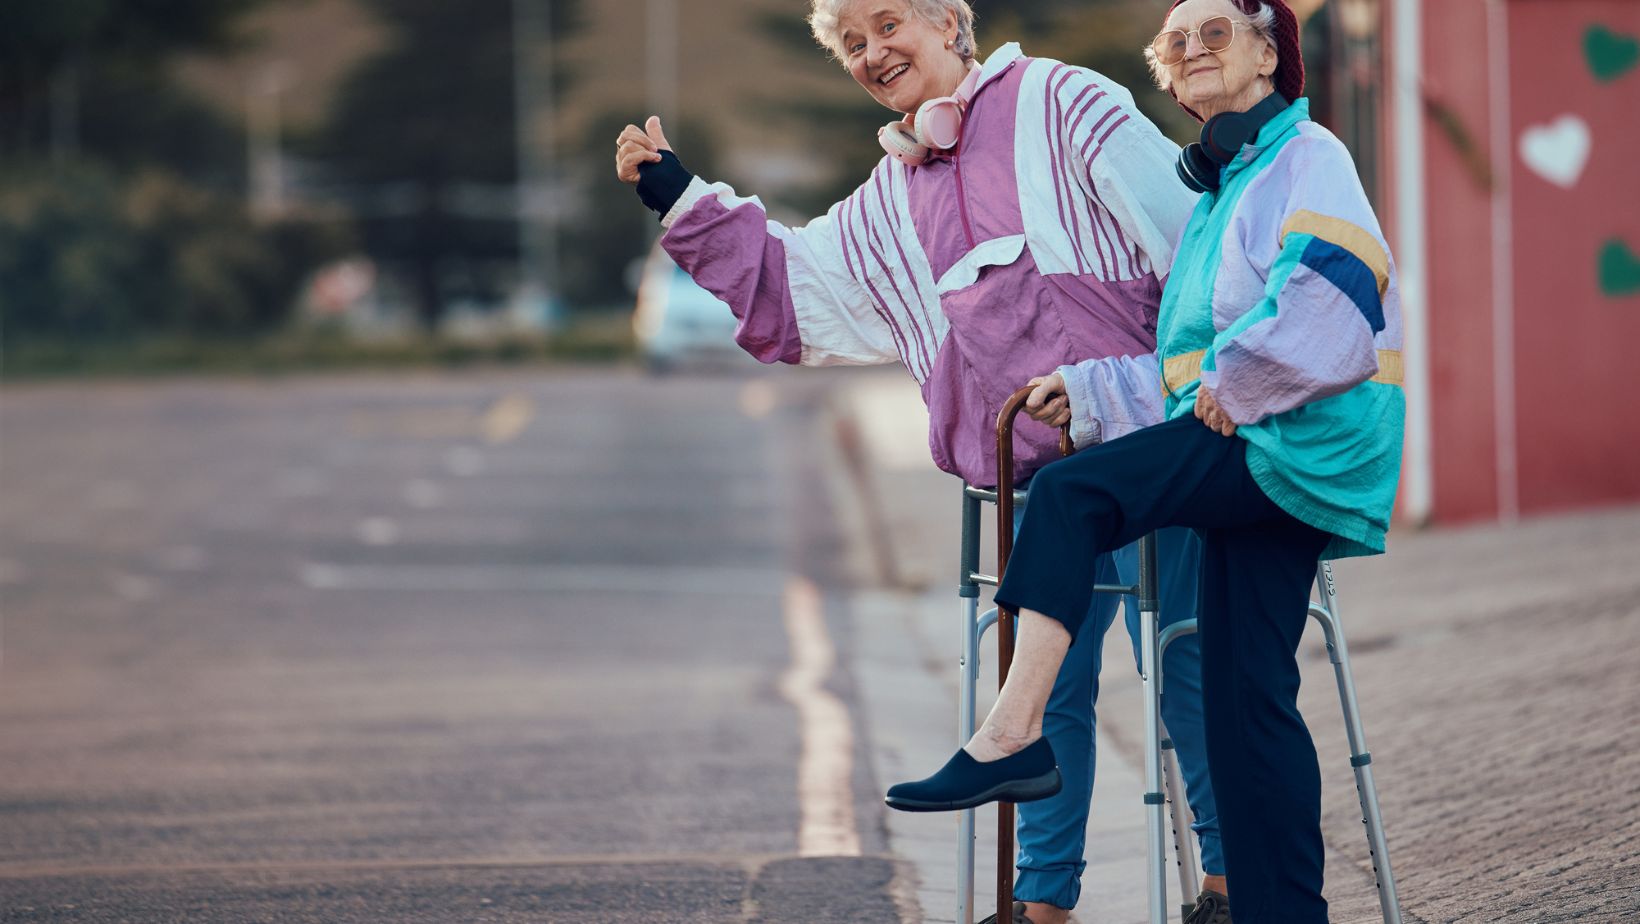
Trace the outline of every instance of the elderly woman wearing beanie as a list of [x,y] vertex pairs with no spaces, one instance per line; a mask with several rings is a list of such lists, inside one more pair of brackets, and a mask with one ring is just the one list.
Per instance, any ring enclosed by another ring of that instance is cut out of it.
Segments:
[[1399,474],[1404,410],[1400,371],[1401,324],[1394,266],[1346,148],[1307,116],[1296,19],[1282,0],[1186,0],[1175,5],[1148,54],[1158,83],[1204,124],[1201,143],[1187,148],[1177,167],[1181,181],[1205,191],[1182,235],[1160,310],[1157,354],[1142,358],[1096,360],[1044,377],[1041,394],[1068,393],[1073,416],[1097,420],[1122,413],[1088,385],[1131,376],[1165,392],[1168,420],[1041,469],[997,600],[1019,609],[1022,641],[1004,690],[982,729],[937,775],[890,789],[889,801],[957,808],[1030,794],[1056,774],[1053,748],[1040,735],[1043,706],[1064,653],[1084,628],[1092,575],[1075,564],[1165,526],[1191,526],[1203,536],[1200,619],[1209,762],[1238,924],[1325,922],[1319,773],[1312,741],[1296,705],[1300,676],[1295,655],[1319,558],[1382,553]]
[[[810,21],[816,36],[875,100],[904,117],[879,134],[887,154],[857,192],[802,228],[771,223],[759,202],[689,175],[669,147],[657,119],[624,129],[617,142],[617,170],[667,227],[661,244],[695,280],[725,301],[740,320],[737,342],[760,360],[813,365],[902,363],[918,383],[930,410],[929,444],[937,466],[981,486],[996,482],[994,424],[999,408],[1024,377],[1036,371],[1092,358],[1149,355],[1156,349],[1155,322],[1175,243],[1198,197],[1177,182],[1173,165],[1179,150],[1134,108],[1129,92],[1092,71],[1022,55],[1017,45],[1004,45],[981,64],[975,60],[972,10],[964,0],[814,0]],[[1115,616],[1114,598],[1083,602],[1088,626],[1051,686],[1045,732],[1053,742],[1070,785],[1037,788],[1032,796],[1057,796],[1021,809],[1016,914],[1035,924],[1058,924],[1078,902],[1094,763],[1093,714],[1102,635]],[[1178,746],[1210,886],[1222,892],[1223,859],[1206,771],[1199,686],[1200,650],[1193,639],[1169,652],[1165,721]],[[1096,402],[1103,412],[1078,418],[1073,433],[1079,444],[1111,439],[1162,419],[1162,397],[1155,382],[1094,373],[1080,379],[1073,400]],[[1193,617],[1199,541],[1185,529],[1161,536],[1163,619]],[[1137,565],[1132,550],[1111,546],[1068,565],[1075,573],[1131,580]],[[1023,428],[1015,451],[1024,477],[1059,455],[1052,430]],[[1064,395],[1035,404],[1032,415],[1057,425],[1069,415]],[[1139,636],[1130,606],[1130,632],[1137,652]]]

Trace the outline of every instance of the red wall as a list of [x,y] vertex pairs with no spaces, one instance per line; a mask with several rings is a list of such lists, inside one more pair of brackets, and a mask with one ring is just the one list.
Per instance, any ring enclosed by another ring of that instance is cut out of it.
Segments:
[[[1584,46],[1590,27],[1599,24],[1617,36],[1609,62],[1623,60],[1622,35],[1640,37],[1640,4],[1629,0],[1508,0],[1508,173],[1488,175],[1494,158],[1491,68],[1486,0],[1432,0],[1423,4],[1425,136],[1434,519],[1446,522],[1490,518],[1500,514],[1500,481],[1494,386],[1494,300],[1504,294],[1512,303],[1517,492],[1503,501],[1524,513],[1640,500],[1640,390],[1629,370],[1640,368],[1640,294],[1603,294],[1597,275],[1600,249],[1614,239],[1640,256],[1640,65],[1601,81],[1594,74]],[[1521,158],[1521,133],[1569,114],[1585,120],[1592,140],[1586,168],[1569,190],[1544,179]],[[1494,183],[1508,180],[1511,246],[1506,290],[1494,291]],[[1452,36],[1462,36],[1462,53],[1453,53]]]
[[[1599,283],[1600,252],[1608,242],[1621,241],[1640,266],[1640,60],[1619,75],[1616,67],[1627,59],[1621,35],[1640,41],[1640,4],[1629,0],[1513,0],[1508,4],[1511,45],[1513,269],[1519,445],[1520,505],[1526,512],[1592,505],[1616,499],[1640,499],[1640,360],[1640,290],[1627,296],[1604,293]],[[1550,181],[1529,167],[1520,150],[1523,133],[1558,124],[1564,132],[1567,117],[1586,123],[1591,141],[1585,170],[1569,189]],[[1584,49],[1591,27],[1609,32],[1597,63],[1611,69],[1600,80]]]

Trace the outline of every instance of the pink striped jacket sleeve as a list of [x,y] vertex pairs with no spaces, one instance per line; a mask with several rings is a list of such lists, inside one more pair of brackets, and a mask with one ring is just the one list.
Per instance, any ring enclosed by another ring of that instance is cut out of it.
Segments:
[[759,199],[738,197],[726,184],[709,184],[697,178],[664,219],[663,247],[699,284],[727,303],[740,321],[736,341],[760,361],[824,365],[872,365],[916,359],[923,338],[906,323],[905,311],[893,311],[896,298],[910,306],[914,269],[893,263],[899,259],[895,223],[882,209],[868,206],[880,179],[877,174],[855,193],[803,227],[788,227],[770,219]]

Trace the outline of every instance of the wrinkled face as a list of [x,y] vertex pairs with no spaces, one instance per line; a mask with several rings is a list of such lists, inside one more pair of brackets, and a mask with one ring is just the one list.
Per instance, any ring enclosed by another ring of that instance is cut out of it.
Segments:
[[[1169,67],[1172,88],[1181,102],[1195,109],[1219,109],[1242,100],[1257,79],[1273,75],[1277,62],[1276,51],[1265,38],[1252,29],[1246,17],[1228,0],[1186,0],[1170,14],[1165,29],[1191,33],[1186,40],[1183,60]],[[1221,16],[1231,20],[1233,32],[1229,47],[1217,52],[1207,50],[1200,35],[1193,33]]]
[[943,29],[916,15],[903,0],[855,0],[839,18],[844,50],[844,62],[853,78],[879,103],[900,113],[913,113],[924,101],[952,94],[965,76],[965,62],[945,43],[955,40],[958,28],[955,13],[950,14]]

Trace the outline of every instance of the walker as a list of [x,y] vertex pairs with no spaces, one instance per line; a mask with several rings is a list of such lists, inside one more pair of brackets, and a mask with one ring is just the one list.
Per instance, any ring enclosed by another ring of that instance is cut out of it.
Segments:
[[[1168,921],[1164,805],[1168,806],[1178,862],[1178,879],[1183,899],[1180,917],[1188,913],[1199,890],[1198,869],[1174,749],[1161,724],[1162,656],[1171,642],[1196,631],[1196,619],[1181,621],[1160,632],[1154,536],[1140,538],[1138,585],[1095,585],[1094,592],[1130,595],[1138,598],[1146,743],[1143,799],[1147,817],[1147,887],[1150,924],[1164,924]],[[1012,658],[1015,638],[1015,613],[1005,609],[978,610],[980,585],[995,587],[1006,568],[1013,542],[1013,510],[1027,499],[1027,491],[1001,489],[1014,484],[1013,425],[1033,388],[1027,386],[1014,393],[1003,406],[997,420],[998,490],[963,485],[961,565],[962,639],[958,711],[959,747],[975,733],[980,639],[994,624],[998,629],[998,684],[1005,682]],[[1337,600],[1336,584],[1329,562],[1321,562],[1315,578],[1321,601],[1311,603],[1309,613],[1321,626],[1337,681],[1353,768],[1384,924],[1403,924],[1384,829]],[[1013,804],[997,803],[997,922],[1011,922],[1015,861]],[[959,815],[956,924],[974,924],[975,809]],[[997,505],[997,574],[978,572],[981,502]],[[1073,451],[1067,426],[1060,434],[1060,451],[1068,456]]]

